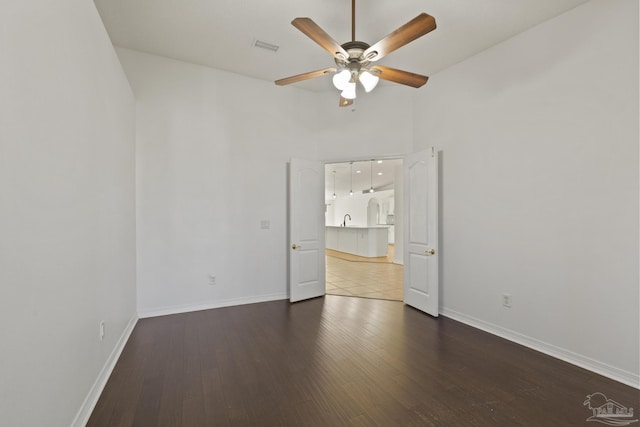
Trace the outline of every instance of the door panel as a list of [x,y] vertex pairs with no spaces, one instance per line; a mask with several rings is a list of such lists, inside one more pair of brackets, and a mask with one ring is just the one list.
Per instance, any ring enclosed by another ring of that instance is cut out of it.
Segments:
[[413,191],[408,199],[409,203],[409,242],[429,242],[428,229],[428,225],[426,220],[428,209],[428,200],[426,188],[428,183],[427,164],[420,161],[408,166],[409,176],[405,182],[410,183]]
[[403,163],[405,192],[404,201],[404,217],[405,223],[404,236],[405,240],[404,255],[404,302],[437,318],[439,312],[438,289],[438,205],[438,153],[433,149],[408,155]]
[[429,295],[429,284],[428,280],[423,280],[423,278],[428,277],[428,269],[427,256],[420,254],[409,253],[410,263],[410,276],[411,281],[410,285],[413,292],[417,292],[428,297]]
[[325,230],[324,207],[324,168],[322,163],[298,159],[292,159],[290,163],[289,186],[289,270],[289,296],[291,302],[317,297],[325,294],[325,259],[324,248]]
[[301,247],[298,252],[299,262],[299,285],[305,285],[312,284],[318,281],[318,250],[315,249],[305,250]]

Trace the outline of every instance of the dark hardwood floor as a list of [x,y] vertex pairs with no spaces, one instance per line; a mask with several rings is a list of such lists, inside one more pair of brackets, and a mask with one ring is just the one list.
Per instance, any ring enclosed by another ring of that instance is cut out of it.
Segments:
[[597,424],[585,422],[592,413],[583,403],[588,395],[597,391],[639,413],[640,394],[638,390],[446,318],[434,319],[399,302],[336,296],[326,297],[293,304],[281,301],[233,307],[139,320],[89,421],[88,426],[343,426],[581,426]]

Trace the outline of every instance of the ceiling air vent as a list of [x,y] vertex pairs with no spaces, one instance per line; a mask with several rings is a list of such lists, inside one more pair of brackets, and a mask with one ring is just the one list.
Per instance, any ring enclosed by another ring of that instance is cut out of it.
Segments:
[[263,49],[268,50],[273,52],[277,52],[279,48],[279,46],[266,42],[256,39],[254,39],[252,46],[254,47]]

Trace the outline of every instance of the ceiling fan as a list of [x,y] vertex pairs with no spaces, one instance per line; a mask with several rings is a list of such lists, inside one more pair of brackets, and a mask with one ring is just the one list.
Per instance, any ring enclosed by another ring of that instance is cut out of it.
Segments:
[[435,18],[425,13],[420,14],[376,43],[371,45],[355,39],[355,0],[352,0],[352,40],[340,45],[311,19],[306,17],[295,18],[291,23],[295,27],[310,38],[333,56],[337,67],[330,67],[277,80],[274,84],[282,86],[334,73],[333,84],[341,93],[339,107],[351,106],[356,96],[356,82],[360,82],[367,93],[377,85],[379,79],[385,80],[417,88],[427,83],[428,77],[421,75],[380,65],[371,65],[376,61],[416,39],[432,31],[436,28]]

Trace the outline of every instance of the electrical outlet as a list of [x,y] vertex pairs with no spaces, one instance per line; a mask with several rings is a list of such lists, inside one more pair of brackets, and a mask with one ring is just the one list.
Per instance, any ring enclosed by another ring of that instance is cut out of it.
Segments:
[[263,229],[270,229],[270,221],[268,220],[261,220],[260,224],[260,228]]
[[512,306],[512,296],[509,294],[502,294],[502,305],[508,308],[511,308]]
[[216,284],[216,276],[211,274],[209,276],[209,285],[211,286],[215,286]]
[[99,327],[100,340],[102,341],[104,339],[105,335],[105,322],[104,320],[100,322]]

